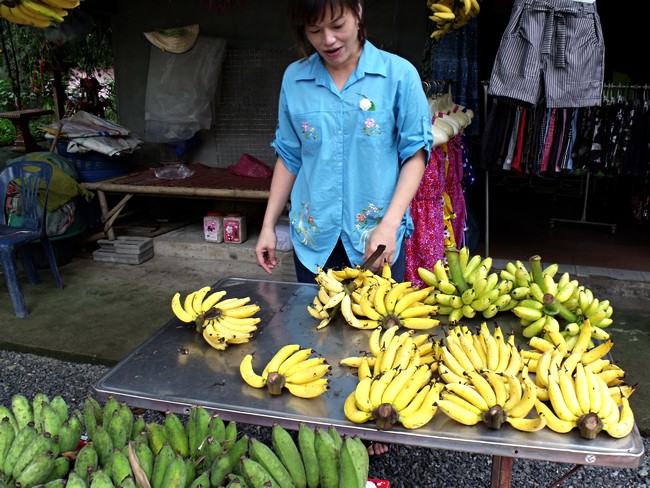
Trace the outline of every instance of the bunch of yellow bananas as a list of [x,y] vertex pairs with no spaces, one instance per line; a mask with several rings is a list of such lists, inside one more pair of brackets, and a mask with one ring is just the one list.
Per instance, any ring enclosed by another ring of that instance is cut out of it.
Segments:
[[513,333],[506,339],[500,327],[496,325],[493,333],[484,321],[480,326],[480,330],[475,333],[464,326],[454,326],[446,333],[444,343],[440,345],[440,357],[438,369],[438,373],[446,383],[463,382],[468,372],[489,370],[501,374],[518,376],[524,365],[524,358],[515,343]]
[[465,25],[471,19],[477,16],[480,11],[480,6],[477,0],[427,0],[427,7],[434,13],[428,18],[436,24],[436,29],[431,33],[431,38],[438,39],[447,34]]
[[240,364],[240,373],[244,381],[249,385],[255,388],[267,388],[269,394],[276,396],[282,393],[284,387],[293,395],[302,398],[313,398],[319,396],[329,389],[329,380],[328,375],[332,368],[323,356],[311,356],[315,351],[311,348],[305,348],[297,344],[287,344],[279,349],[268,362],[260,374],[255,371],[253,365],[253,354],[246,354]]
[[410,282],[396,282],[391,276],[390,266],[385,264],[380,275],[358,267],[347,267],[341,270],[319,270],[316,280],[320,286],[318,292],[313,301],[307,308],[310,315],[320,320],[318,328],[326,326],[339,311],[349,325],[358,329],[374,329],[378,327],[388,328],[394,325],[399,325],[406,328],[423,330],[436,327],[440,322],[432,316],[437,314],[438,306],[423,303],[433,288],[418,288]]
[[340,360],[338,364],[359,369],[357,375],[361,377],[380,374],[391,368],[403,368],[408,364],[413,363],[430,365],[432,372],[436,372],[439,358],[439,344],[429,333],[422,333],[416,334],[412,329],[399,333],[400,326],[396,325],[387,329],[377,328],[373,330],[368,339],[368,354],[346,357]]
[[465,247],[460,249],[448,248],[445,252],[446,266],[442,260],[436,261],[432,270],[422,267],[418,268],[418,274],[425,283],[435,289],[425,301],[426,304],[439,304],[439,315],[447,315],[450,324],[454,324],[463,318],[473,318],[479,315],[486,319],[494,317],[498,312],[510,310],[517,304],[510,293],[514,285],[514,281],[500,278],[498,272],[491,272],[492,264],[492,258],[478,255],[470,256],[469,248]]
[[522,352],[530,372],[534,372],[537,389],[536,411],[545,416],[549,428],[557,432],[564,433],[578,428],[582,437],[592,439],[602,430],[606,430],[612,437],[623,437],[630,432],[634,421],[628,398],[635,391],[635,387],[624,382],[625,371],[606,357],[612,349],[614,343],[611,339],[594,346],[591,340],[590,322],[586,320],[571,349],[561,333],[550,331],[550,340],[535,336],[528,340],[532,350]]
[[13,23],[23,25],[30,25],[35,27],[44,28],[48,27],[56,23],[60,23],[64,21],[64,17],[68,15],[68,10],[73,9],[79,6],[81,0],[2,0],[0,3],[0,18],[4,18]]
[[210,286],[205,286],[186,295],[181,303],[180,292],[175,293],[171,301],[171,308],[176,317],[184,323],[194,323],[197,331],[201,333],[208,344],[215,349],[224,350],[231,344],[240,344],[250,341],[255,335],[260,318],[253,316],[260,311],[260,305],[250,303],[250,297],[224,299],[227,291],[221,290],[214,291]]
[[385,331],[380,328],[374,330],[369,338],[369,345],[370,356],[349,357],[341,360],[340,364],[356,367],[359,381],[344,403],[344,413],[347,419],[356,423],[363,423],[374,420],[380,429],[390,429],[397,421],[406,428],[412,429],[417,428],[429,422],[435,413],[433,402],[438,397],[441,384],[432,379],[437,367],[437,343],[426,333],[417,334],[411,330],[398,333],[399,326],[395,325]]
[[440,399],[437,403],[438,408],[451,418],[465,425],[475,425],[482,421],[490,428],[499,430],[505,421],[518,430],[528,432],[538,431],[545,427],[546,423],[545,417],[541,415],[532,418],[528,417],[529,412],[534,409],[537,398],[535,384],[528,374],[526,365],[524,366],[520,377],[509,373],[498,373],[488,369],[481,371],[467,371],[465,380],[445,384]]

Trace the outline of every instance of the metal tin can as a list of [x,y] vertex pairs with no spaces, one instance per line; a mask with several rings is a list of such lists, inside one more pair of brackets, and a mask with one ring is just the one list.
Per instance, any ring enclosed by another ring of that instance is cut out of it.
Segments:
[[214,211],[216,212],[209,212],[207,216],[204,217],[204,236],[206,241],[215,242],[223,242],[224,233],[223,232],[223,214],[220,212]]
[[223,219],[223,238],[224,242],[233,243],[241,243],[245,241],[247,237],[245,216],[237,214],[227,214]]

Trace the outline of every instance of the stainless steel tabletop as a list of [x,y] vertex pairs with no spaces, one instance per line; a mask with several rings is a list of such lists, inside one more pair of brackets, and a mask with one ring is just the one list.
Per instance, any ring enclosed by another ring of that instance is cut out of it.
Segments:
[[[358,425],[346,420],[343,411],[344,400],[356,385],[356,370],[338,364],[340,359],[366,350],[369,331],[357,330],[349,326],[341,319],[320,330],[316,330],[316,321],[306,312],[306,306],[312,301],[317,289],[317,285],[231,278],[226,278],[216,283],[213,288],[227,290],[227,297],[251,297],[251,302],[259,303],[261,320],[257,337],[247,344],[229,346],[224,352],[212,349],[194,329],[174,318],[162,327],[159,331],[113,368],[93,386],[100,401],[111,395],[131,406],[162,411],[169,409],[180,414],[188,414],[192,405],[201,405],[228,420],[270,427],[274,422],[294,431],[302,421],[313,427],[333,425],[342,433],[353,434],[369,440],[439,449],[472,452],[497,456],[615,467],[639,467],[644,450],[641,436],[636,426],[631,434],[622,439],[613,439],[603,432],[593,440],[582,439],[577,430],[567,434],[558,434],[546,429],[532,433],[519,432],[506,424],[501,430],[491,430],[481,424],[470,427],[460,425],[439,411],[430,423],[418,429],[408,430],[397,424],[390,430],[378,430],[373,422]],[[246,353],[254,352],[254,366],[259,373],[277,349],[289,342],[312,348],[332,364],[331,389],[321,396],[313,399],[300,399],[286,392],[276,397],[270,396],[265,389],[255,389],[244,383],[239,374],[239,363]],[[507,314],[498,322],[505,332],[518,324],[513,314]],[[431,331],[441,336],[445,332],[439,328]],[[467,325],[481,323],[468,320]]]

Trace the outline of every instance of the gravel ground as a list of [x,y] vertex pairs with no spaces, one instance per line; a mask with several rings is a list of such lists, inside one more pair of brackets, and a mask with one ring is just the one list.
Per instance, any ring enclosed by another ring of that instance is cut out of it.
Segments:
[[[387,454],[371,458],[370,477],[389,480],[391,488],[419,488],[450,487],[469,488],[490,486],[491,456],[477,454],[393,445]],[[108,367],[98,365],[71,363],[41,356],[5,351],[0,351],[0,405],[10,405],[12,395],[19,392],[31,399],[36,392],[43,392],[51,397],[60,393],[71,406],[80,406],[85,396],[93,391],[91,387],[109,371]],[[575,487],[605,487],[642,488],[650,486],[650,440],[644,437],[645,454],[639,469],[622,469],[585,466],[560,484],[553,484],[570,469],[572,465],[515,459],[512,476],[512,487],[528,487],[555,486],[566,488]],[[240,425],[240,430],[268,442],[268,428]],[[161,420],[160,412],[150,411],[144,416],[149,420]]]

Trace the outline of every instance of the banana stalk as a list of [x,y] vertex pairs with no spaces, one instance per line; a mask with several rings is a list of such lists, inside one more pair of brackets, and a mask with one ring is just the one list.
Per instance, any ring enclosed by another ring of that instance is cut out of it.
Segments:
[[469,286],[466,281],[464,277],[460,266],[459,257],[459,251],[456,247],[446,249],[446,255],[449,268],[449,273],[452,280],[460,292],[461,294],[469,289]]

